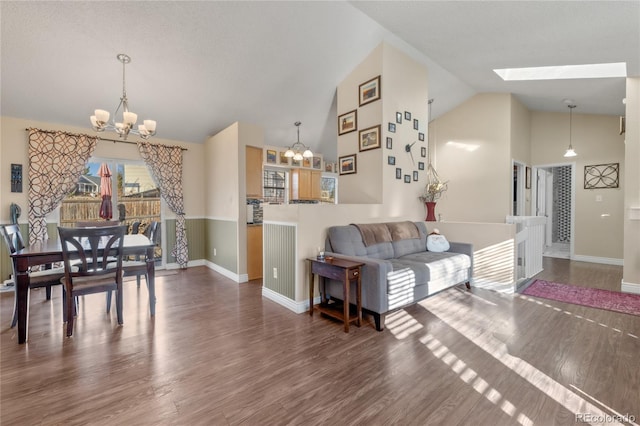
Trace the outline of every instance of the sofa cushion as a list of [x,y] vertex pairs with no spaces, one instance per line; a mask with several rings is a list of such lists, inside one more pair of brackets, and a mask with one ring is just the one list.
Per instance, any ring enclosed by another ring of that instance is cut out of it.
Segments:
[[365,247],[360,231],[355,225],[348,225],[346,226],[340,226],[330,227],[327,232],[327,237],[330,243],[333,252],[343,254],[349,256],[364,256],[379,259],[388,259],[393,258],[394,254],[391,242],[385,242],[371,245]]
[[457,271],[467,271],[471,265],[471,260],[469,256],[463,254],[448,252],[421,252],[407,255],[397,259],[391,260],[395,271],[396,269],[409,268],[413,271],[417,285],[425,284],[431,281],[437,281],[450,277],[457,276]]

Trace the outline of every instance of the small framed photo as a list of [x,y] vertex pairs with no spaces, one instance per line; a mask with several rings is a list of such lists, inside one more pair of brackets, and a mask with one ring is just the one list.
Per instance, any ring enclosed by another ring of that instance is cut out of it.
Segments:
[[425,140],[424,135],[424,133],[419,132],[418,134],[418,138],[420,141],[424,141]]
[[362,106],[380,99],[381,97],[381,78],[382,77],[378,76],[374,78],[363,83],[359,85],[359,106]]
[[279,152],[279,164],[285,165],[289,165],[290,163],[289,158],[285,156],[285,151],[281,151],[283,152]]
[[426,147],[421,147],[421,156],[422,158],[426,158],[427,154],[427,150]]
[[308,168],[312,167],[311,166],[311,159],[309,158],[303,158],[302,162],[302,166]]
[[418,171],[413,171],[413,181],[418,181]]
[[397,124],[401,124],[402,122],[402,113],[400,112],[396,112],[396,122]]
[[425,170],[425,166],[424,162],[418,162],[418,169],[421,170]]
[[335,163],[331,162],[326,162],[325,165],[324,170],[325,172],[334,173],[335,171]]
[[410,121],[411,119],[411,112],[407,111],[406,112],[405,110],[404,115],[405,120]]
[[416,130],[420,129],[419,128],[419,120],[417,119],[413,119],[413,128]]
[[314,156],[312,162],[312,168],[315,169],[321,170],[322,168],[322,158],[320,157]]
[[386,140],[386,148],[388,149],[392,149],[392,139],[391,137],[387,137]]
[[388,156],[388,164],[391,165],[395,165],[396,160],[394,156]]
[[275,150],[266,149],[266,163],[269,164],[276,164],[277,162],[277,151]]
[[360,152],[372,149],[380,148],[381,146],[380,135],[382,126],[378,125],[365,129],[359,131],[359,148]]
[[390,123],[392,122],[388,123],[388,131],[392,133],[395,133],[396,129],[396,127],[395,123]]
[[300,167],[302,166],[302,162],[299,160],[294,160],[292,157],[291,160],[291,166],[294,167]]
[[404,182],[407,183],[411,183],[411,175],[406,174],[405,176],[404,174]]
[[345,156],[339,158],[339,175],[354,174],[357,172],[357,154],[352,154]]
[[338,116],[338,135],[346,134],[357,130],[357,110],[354,110],[347,113]]
[[400,168],[396,168],[396,179],[401,180],[402,178],[402,169]]

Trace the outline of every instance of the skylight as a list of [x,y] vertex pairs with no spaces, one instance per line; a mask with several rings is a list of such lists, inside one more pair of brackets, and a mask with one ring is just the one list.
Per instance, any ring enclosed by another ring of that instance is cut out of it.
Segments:
[[542,80],[561,79],[611,78],[614,77],[627,77],[626,62],[620,62],[618,63],[590,64],[578,65],[551,66],[522,68],[493,69],[504,81]]

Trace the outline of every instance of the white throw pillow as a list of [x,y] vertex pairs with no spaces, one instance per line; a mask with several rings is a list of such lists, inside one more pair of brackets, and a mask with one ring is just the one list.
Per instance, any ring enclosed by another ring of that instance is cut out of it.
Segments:
[[427,250],[434,252],[440,252],[449,251],[450,245],[446,238],[442,235],[436,234],[432,234],[427,237]]

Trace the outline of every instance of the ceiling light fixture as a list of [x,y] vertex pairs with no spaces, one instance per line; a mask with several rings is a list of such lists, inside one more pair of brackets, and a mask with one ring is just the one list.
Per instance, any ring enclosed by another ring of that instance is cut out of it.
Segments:
[[620,62],[618,63],[588,64],[580,65],[545,66],[541,67],[510,68],[500,69],[494,69],[493,71],[506,81],[542,80],[561,79],[611,78],[627,76],[626,62]]
[[[145,120],[139,125],[137,130],[133,129],[137,119],[137,114],[129,111],[126,92],[125,77],[125,68],[126,64],[131,62],[131,58],[125,54],[118,54],[117,58],[123,65],[123,89],[119,104],[114,113],[113,119],[109,122],[110,114],[107,110],[95,109],[95,115],[91,116],[90,119],[93,129],[98,132],[109,130],[117,132],[122,139],[126,140],[129,133],[137,134],[145,140],[156,134],[156,121],[152,120]],[[115,122],[115,117],[122,106],[122,122]]]
[[569,104],[568,107],[570,109],[569,122],[569,146],[565,154],[564,153],[564,157],[573,157],[577,156],[577,154],[574,150],[572,146],[572,110],[577,106],[574,104]]
[[285,157],[292,158],[296,161],[300,161],[304,158],[309,158],[313,157],[313,152],[302,143],[300,142],[299,133],[299,126],[302,124],[299,121],[294,123],[297,128],[297,142],[287,149],[285,153]]

